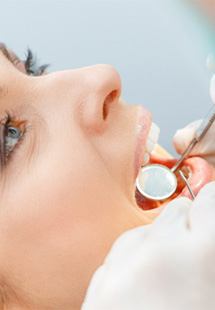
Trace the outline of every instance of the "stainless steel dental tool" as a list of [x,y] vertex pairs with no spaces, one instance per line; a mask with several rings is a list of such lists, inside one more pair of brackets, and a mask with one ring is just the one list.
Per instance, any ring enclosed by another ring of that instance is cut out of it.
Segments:
[[[176,163],[171,169],[163,165],[157,164],[151,164],[147,166],[142,167],[136,180],[136,186],[140,193],[145,197],[151,200],[160,201],[164,200],[172,196],[175,192],[177,188],[178,184],[177,178],[175,173],[179,168],[182,163],[188,156],[199,141],[201,141],[209,129],[215,121],[215,105],[210,109],[210,110],[197,129],[193,138],[190,143]],[[194,200],[194,195],[188,181],[180,169],[179,174],[187,186],[191,196]]]

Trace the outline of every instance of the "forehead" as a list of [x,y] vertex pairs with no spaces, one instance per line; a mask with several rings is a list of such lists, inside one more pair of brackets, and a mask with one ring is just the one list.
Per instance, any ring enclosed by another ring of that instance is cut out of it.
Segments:
[[10,61],[4,51],[0,48],[0,111],[3,106],[6,102],[7,104],[15,97],[18,99],[17,97],[21,90],[27,82],[22,79],[26,76],[22,73],[24,71],[20,69],[20,65],[18,66],[17,66]]
[[0,50],[0,100],[4,97],[5,97],[8,91],[9,77],[12,77],[11,69],[11,65],[8,60],[4,53],[3,53],[1,49]]

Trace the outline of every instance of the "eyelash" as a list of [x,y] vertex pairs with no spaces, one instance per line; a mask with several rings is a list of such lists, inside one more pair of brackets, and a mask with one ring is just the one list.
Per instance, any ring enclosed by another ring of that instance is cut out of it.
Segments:
[[1,166],[3,166],[7,163],[10,158],[11,161],[11,157],[14,153],[17,148],[18,147],[19,147],[27,131],[27,127],[25,126],[23,131],[22,131],[20,136],[18,139],[18,140],[13,147],[7,154],[6,143],[6,135],[8,132],[8,128],[12,127],[17,128],[18,128],[18,126],[16,127],[11,125],[11,123],[15,121],[19,121],[10,112],[6,111],[6,114],[2,121],[0,123],[2,127],[3,125],[2,131],[3,129],[3,138],[1,133],[1,139],[2,137],[3,141],[0,141],[1,149],[1,153],[2,151],[2,144],[3,146],[3,155],[2,152],[0,157],[1,159]]
[[[0,166],[3,167],[8,161],[9,160],[20,145],[27,131],[28,127],[26,125],[21,133],[20,137],[17,138],[17,142],[12,146],[12,150],[8,150],[9,146],[6,145],[6,134],[8,134],[8,128],[12,127],[17,128],[19,127],[11,126],[9,125],[15,121],[20,121],[14,116],[13,116],[11,112],[6,111],[5,114],[6,114],[4,118],[0,121],[0,139],[4,140],[0,142]],[[25,59],[23,61],[25,68],[27,74],[33,76],[39,76],[44,74],[49,66],[49,64],[46,64],[39,66],[37,58],[30,48],[29,49],[28,47],[27,52]],[[15,57],[13,58],[7,53],[6,52],[6,57],[10,59],[12,63],[16,64],[20,62],[20,60]],[[7,51],[6,48],[5,51]]]
[[32,51],[30,48],[28,48],[26,57],[24,61],[25,68],[28,75],[37,76],[39,76],[45,73],[46,70],[49,66],[49,64],[46,64],[39,66],[38,61],[36,56]]
[[[23,131],[22,131],[20,136],[15,144],[13,145],[12,150],[8,150],[9,146],[6,145],[6,135],[8,132],[8,128],[12,127],[17,128],[19,127],[11,126],[9,125],[15,121],[20,121],[10,112],[6,111],[5,114],[6,114],[4,118],[0,121],[0,137],[3,141],[0,140],[0,166],[3,167],[8,161],[14,153],[23,140],[28,128],[29,127],[25,126]],[[30,48],[28,48],[27,51],[26,57],[23,61],[25,68],[27,74],[33,76],[39,76],[44,74],[49,66],[49,64],[46,64],[39,66],[37,58]],[[7,58],[9,58],[16,66],[16,64],[21,61],[15,57],[13,60],[7,52]]]

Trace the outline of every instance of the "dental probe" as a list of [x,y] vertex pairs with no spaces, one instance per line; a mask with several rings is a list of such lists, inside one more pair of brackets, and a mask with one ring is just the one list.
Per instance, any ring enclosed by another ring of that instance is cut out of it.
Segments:
[[190,194],[192,198],[193,201],[195,198],[195,196],[187,179],[184,174],[180,169],[179,172],[179,173],[182,179],[186,185]]
[[211,108],[206,116],[201,123],[199,127],[196,131],[195,134],[194,138],[192,139],[190,143],[174,166],[171,168],[172,172],[175,172],[181,164],[183,161],[191,152],[195,146],[206,134],[214,122],[215,120],[215,106],[214,104],[212,108]]

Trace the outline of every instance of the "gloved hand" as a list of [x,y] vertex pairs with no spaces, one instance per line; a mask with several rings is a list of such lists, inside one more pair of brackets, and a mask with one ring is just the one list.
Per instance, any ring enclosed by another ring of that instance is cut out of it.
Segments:
[[103,265],[99,267],[92,278],[81,310],[145,310],[215,310],[215,206],[215,182],[211,182],[204,187],[193,202],[186,198],[180,198],[173,200],[152,224],[135,228],[124,233],[117,239],[105,260]]
[[[195,155],[200,156],[206,159],[210,163],[214,165],[215,167],[215,123],[214,123],[203,139],[197,144],[191,153],[191,155]],[[173,142],[177,152],[181,154],[189,144],[193,137],[196,130],[200,124],[201,120],[193,122],[184,128],[180,130],[177,131],[173,139]],[[214,103],[215,103],[215,75],[214,75],[211,81],[210,91],[211,97]]]

